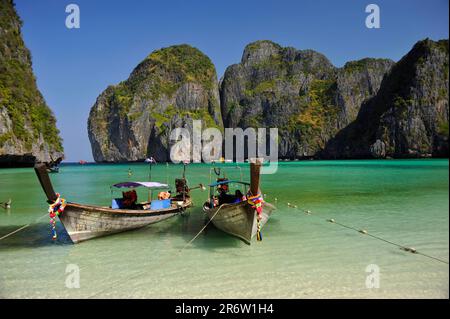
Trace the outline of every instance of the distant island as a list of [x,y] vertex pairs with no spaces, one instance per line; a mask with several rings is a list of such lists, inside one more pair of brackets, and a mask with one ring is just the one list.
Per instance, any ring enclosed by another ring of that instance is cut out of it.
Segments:
[[[267,40],[253,42],[245,47],[240,63],[228,66],[222,79],[218,80],[214,65],[204,53],[187,44],[176,45],[154,51],[133,70],[127,80],[109,87],[99,95],[90,112],[88,123],[88,132],[94,159],[98,162],[114,162],[139,161],[152,156],[161,161],[170,160],[169,132],[176,127],[189,127],[193,120],[201,120],[204,126],[218,128],[277,127],[279,131],[279,159],[421,158],[426,157],[448,157],[448,78],[449,40],[436,41],[425,39],[420,41],[399,61],[367,58],[348,62],[338,69],[322,53],[282,46]],[[62,143],[55,125],[55,119],[36,87],[28,51],[24,46],[20,31],[21,23],[10,1],[1,1],[0,28],[0,166],[11,166],[48,160],[52,153],[54,158],[63,154]]]

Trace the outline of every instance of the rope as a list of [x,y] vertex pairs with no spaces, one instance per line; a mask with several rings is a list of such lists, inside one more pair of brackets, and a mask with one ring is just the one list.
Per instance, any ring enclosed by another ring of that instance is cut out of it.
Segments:
[[25,225],[5,235],[1,237],[0,236],[0,241],[7,238],[8,237],[34,224],[40,220],[44,217],[48,216],[48,213],[45,214],[38,218],[34,221],[31,223]]
[[[326,219],[326,221],[357,232],[361,234],[366,235],[383,242],[396,246],[405,251],[415,254],[421,255],[428,258],[438,261],[445,264],[449,264],[449,262],[445,260],[417,251],[415,248],[409,247],[396,243],[375,235],[371,234],[366,230],[362,229],[358,229],[352,226],[350,226],[340,223],[333,219]],[[305,214],[322,219],[321,217],[312,214],[311,210],[303,210],[297,207],[297,205],[292,205],[291,203],[287,203],[287,206],[299,211],[303,211]]]
[[[178,257],[184,250],[185,249],[197,239],[200,234],[204,231],[209,224],[216,216],[223,206],[228,205],[223,203],[209,220],[193,238],[175,254],[171,256],[166,260],[159,265],[159,267],[161,267],[165,265],[169,262]],[[113,287],[119,286],[122,282],[126,280],[127,281],[138,277],[147,272],[145,271],[140,271],[134,275],[117,281],[106,288],[99,291],[87,297],[89,298],[89,299],[94,297],[107,290],[109,290]]]
[[193,238],[181,249],[179,250],[178,254],[182,252],[188,246],[198,237],[215,217],[221,209],[225,204],[222,204],[214,214],[211,218]]

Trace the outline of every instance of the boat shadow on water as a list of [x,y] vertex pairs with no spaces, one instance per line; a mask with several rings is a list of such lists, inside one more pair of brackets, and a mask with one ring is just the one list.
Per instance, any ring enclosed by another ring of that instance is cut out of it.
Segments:
[[[237,238],[229,236],[229,235],[218,229],[210,222],[206,227],[207,221],[207,217],[201,212],[196,212],[192,211],[189,215],[181,217],[180,227],[179,231],[186,244],[190,243],[191,244],[185,248],[189,248],[203,249],[213,251],[220,249],[235,248],[247,247],[248,246],[241,240]],[[204,226],[205,229],[200,233]],[[193,240],[196,235],[198,237]]]
[[[162,236],[180,236],[184,242],[178,247],[172,247],[175,249],[187,249],[191,248],[208,250],[212,251],[220,249],[249,247],[242,240],[230,236],[218,229],[210,222],[204,230],[200,232],[207,222],[206,216],[200,211],[193,208],[190,213],[184,216],[179,216],[173,220],[167,221],[133,230],[127,232],[119,233],[114,236],[126,241],[133,240],[139,241],[142,240],[156,239]],[[54,246],[69,246],[74,245],[62,224],[58,222],[56,225],[57,239],[52,241],[51,226],[44,222],[38,222],[5,238],[0,241],[0,251],[12,248],[32,248]],[[4,225],[0,227],[0,238],[21,228],[24,225]],[[268,235],[280,227],[278,218],[272,218],[266,231]],[[109,240],[112,236],[105,236],[92,241],[91,245],[97,241]]]
[[[36,223],[12,235],[1,240],[0,245],[0,251],[10,248],[15,248],[19,247],[24,248],[32,248],[49,246],[60,245],[72,245],[72,241],[62,225],[57,225],[58,238],[56,240],[52,240],[51,227],[46,223]],[[0,226],[0,237],[4,236],[15,231],[24,226],[18,225],[9,225],[7,226]]]

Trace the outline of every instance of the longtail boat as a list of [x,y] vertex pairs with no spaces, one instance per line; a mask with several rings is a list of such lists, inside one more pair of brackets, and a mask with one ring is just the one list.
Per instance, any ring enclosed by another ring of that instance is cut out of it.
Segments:
[[[262,239],[261,234],[261,230],[268,220],[275,207],[269,203],[264,201],[259,187],[260,179],[261,160],[257,159],[250,162],[250,172],[251,178],[250,183],[224,178],[218,178],[216,182],[209,185],[210,189],[209,197],[203,206],[203,210],[215,227],[231,235],[242,239],[245,243],[250,244],[253,237],[257,236],[259,241]],[[236,195],[228,194],[231,185],[237,185]],[[239,188],[243,189],[242,192]]]
[[[186,180],[183,173],[183,178],[176,180],[176,196],[165,199],[152,200],[144,203],[134,204],[132,208],[124,208],[120,206],[120,201],[125,199],[125,192],[123,199],[113,199],[111,207],[98,206],[69,202],[65,203],[64,210],[57,215],[71,239],[73,243],[76,243],[97,237],[109,235],[129,230],[137,229],[169,218],[181,213],[192,204]],[[60,197],[55,192],[48,174],[45,164],[36,164],[35,171],[42,187],[45,193],[49,204],[55,204]],[[149,194],[151,189],[163,189],[168,188],[168,185],[155,182],[126,182],[113,185],[113,187],[120,188],[128,188],[145,187],[149,189]]]
[[46,166],[48,172],[51,173],[58,173],[59,171],[59,166],[63,159],[64,158],[60,157],[55,160],[50,156],[51,160],[50,162],[46,162],[44,163]]

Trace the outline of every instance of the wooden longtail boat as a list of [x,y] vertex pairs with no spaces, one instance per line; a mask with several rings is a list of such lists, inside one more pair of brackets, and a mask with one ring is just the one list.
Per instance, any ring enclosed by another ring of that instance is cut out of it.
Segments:
[[258,195],[262,198],[259,187],[261,161],[258,159],[250,163],[251,182],[247,183],[240,181],[233,181],[225,179],[209,185],[210,187],[210,196],[208,201],[204,204],[203,209],[214,226],[227,233],[241,239],[247,244],[251,244],[252,238],[256,236],[258,231],[258,223],[260,230],[265,225],[275,207],[269,203],[264,201],[262,203],[262,214],[258,222],[258,213],[253,205],[247,200],[238,201],[234,203],[214,204],[217,199],[214,195],[214,189],[223,185],[236,184],[246,187],[250,187],[247,196]]
[[[108,235],[139,228],[167,219],[181,213],[192,204],[185,178],[177,179],[177,196],[170,199],[170,204],[168,208],[156,209],[114,209],[109,207],[105,207],[68,202],[65,207],[64,211],[60,213],[59,218],[71,239],[75,243],[102,236]],[[49,177],[46,166],[42,164],[36,164],[35,170],[41,185],[47,197],[49,203],[53,203],[57,198]]]
[[59,166],[52,166],[48,168],[47,167],[47,171],[50,173],[58,173],[59,171]]
[[58,173],[59,171],[59,166],[63,159],[62,157],[58,157],[55,161],[50,155],[51,160],[48,162],[43,163],[45,164],[49,173]]

